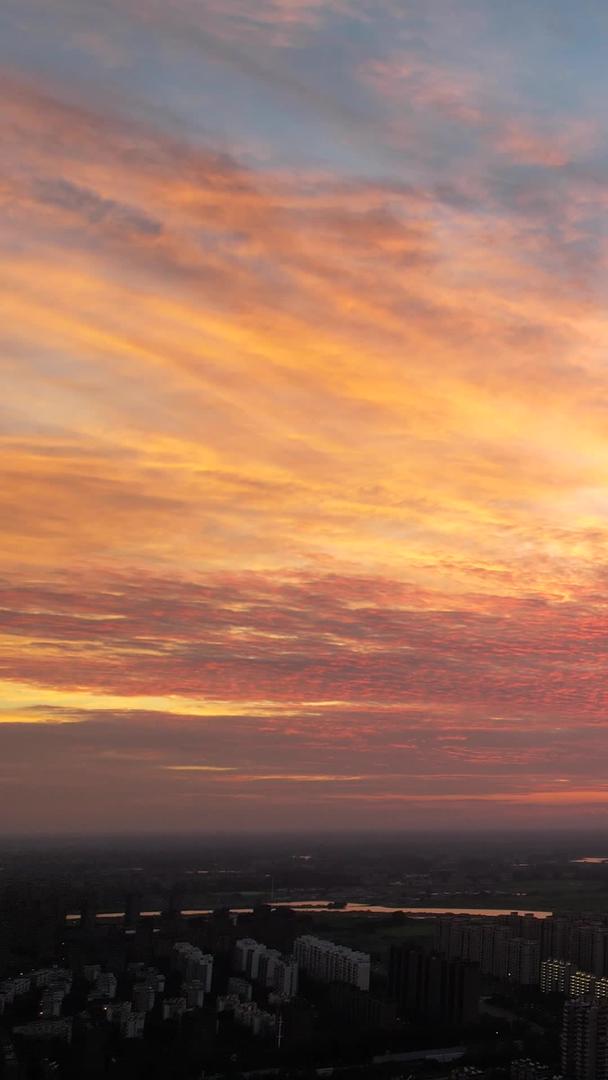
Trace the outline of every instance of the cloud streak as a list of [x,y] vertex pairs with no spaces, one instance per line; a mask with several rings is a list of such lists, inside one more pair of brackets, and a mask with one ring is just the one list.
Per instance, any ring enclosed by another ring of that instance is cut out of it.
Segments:
[[[259,824],[320,825],[330,806],[338,827],[447,820],[519,822],[601,814],[606,799],[599,763],[605,751],[606,442],[606,178],[602,77],[590,70],[557,94],[554,70],[538,52],[536,16],[521,39],[522,74],[516,70],[499,17],[468,3],[456,28],[421,5],[269,2],[100,4],[90,9],[62,0],[50,23],[43,4],[8,4],[0,97],[6,163],[0,183],[3,401],[0,405],[2,576],[0,583],[0,781],[11,789],[11,829],[34,829],[33,790],[53,806],[53,828],[64,828],[88,791],[87,828],[163,823],[181,829],[196,807],[214,827],[247,825],[250,800],[260,802]],[[119,19],[126,46],[111,32]]]

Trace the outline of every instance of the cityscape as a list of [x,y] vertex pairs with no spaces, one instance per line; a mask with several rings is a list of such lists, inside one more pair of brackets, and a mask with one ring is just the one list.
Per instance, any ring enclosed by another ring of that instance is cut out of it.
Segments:
[[[177,847],[115,840],[103,844],[7,845],[0,861],[0,1077],[34,1080],[50,1077],[200,1080],[249,1077],[308,1078],[324,1076],[466,1080],[601,1080],[608,1075],[608,915],[596,903],[608,887],[608,856],[576,857],[578,837],[559,843],[553,838],[496,835],[491,843],[426,837],[424,844],[359,836],[357,843],[307,837],[307,854],[294,852],[289,841],[260,837],[251,843],[180,841]],[[509,910],[495,906],[510,879],[520,885],[521,870],[543,876],[546,903],[564,881],[576,883],[590,910]]]

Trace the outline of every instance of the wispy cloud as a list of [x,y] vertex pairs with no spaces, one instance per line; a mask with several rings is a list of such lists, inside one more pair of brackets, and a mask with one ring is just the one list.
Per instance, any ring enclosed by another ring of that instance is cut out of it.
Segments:
[[230,827],[247,823],[253,801],[260,822],[320,823],[330,807],[337,825],[457,819],[599,813],[604,804],[606,513],[606,176],[602,76],[591,67],[559,92],[531,10],[516,72],[499,14],[469,3],[451,20],[422,4],[280,1],[75,3],[8,2],[0,106],[5,151],[0,185],[3,399],[0,408],[4,569],[0,592],[1,758],[18,782],[8,827],[33,828],[32,789],[47,801],[59,829],[90,794],[87,828],[160,820],[177,829],[195,808]]

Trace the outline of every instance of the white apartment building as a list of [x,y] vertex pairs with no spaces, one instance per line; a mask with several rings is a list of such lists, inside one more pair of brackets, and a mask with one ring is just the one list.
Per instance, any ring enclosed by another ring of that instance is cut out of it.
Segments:
[[309,935],[305,935],[296,939],[294,946],[295,959],[301,968],[313,979],[324,982],[344,982],[363,990],[369,990],[371,962],[369,955]]
[[236,972],[243,974],[253,979],[258,979],[260,961],[268,951],[265,946],[250,938],[238,939],[234,949],[233,965]]
[[227,990],[228,997],[236,995],[241,1001],[250,1001],[252,998],[253,989],[251,984],[246,979],[236,976],[232,976],[228,979]]
[[254,981],[259,979],[260,975],[260,965],[263,960],[267,959],[269,951],[272,957],[272,951],[267,949],[265,945],[261,944],[257,944],[255,949],[249,952],[247,959],[247,966],[245,974]]
[[295,958],[291,957],[292,958],[280,959],[275,967],[272,987],[275,992],[285,999],[290,999],[296,996],[298,991],[298,964]]
[[251,938],[237,940],[235,947],[233,961],[235,970],[253,980],[259,982],[266,988],[276,992],[287,998],[296,996],[298,984],[298,964],[295,957],[284,958],[278,950],[270,949]]
[[271,1036],[275,1033],[277,1025],[277,1017],[273,1014],[261,1009],[254,1002],[244,1003],[239,1002],[234,1008],[234,1018],[236,1023],[247,1028],[255,1036]]
[[193,980],[186,983],[183,988],[186,999],[187,1009],[198,1009],[203,1008],[205,996],[205,991],[203,983],[199,980]]
[[261,946],[261,955],[258,949],[250,955],[257,960],[257,976],[252,975],[252,978],[256,977],[262,985],[268,988],[273,987],[275,980],[277,967],[281,960],[281,955],[279,951],[274,949],[267,949]]
[[188,981],[199,980],[203,983],[205,992],[210,992],[213,974],[213,955],[205,954],[198,948],[187,942],[181,942],[174,945],[172,956],[173,965]]

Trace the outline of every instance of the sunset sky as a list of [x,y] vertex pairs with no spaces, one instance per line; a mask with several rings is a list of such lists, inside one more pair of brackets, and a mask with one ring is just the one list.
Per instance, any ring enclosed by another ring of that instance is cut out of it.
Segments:
[[602,824],[608,816],[608,65],[608,7],[600,0],[106,0],[3,0],[0,15],[2,366],[0,832],[104,832],[526,826]]

